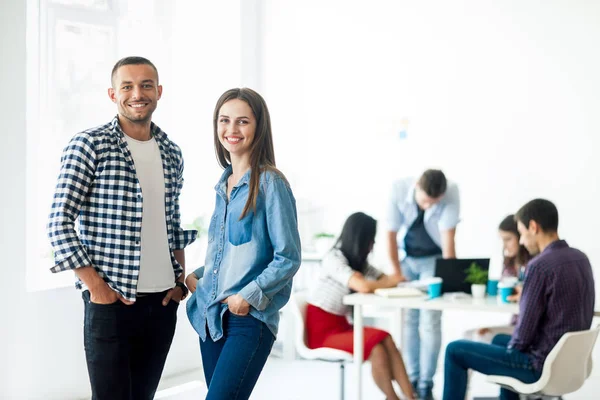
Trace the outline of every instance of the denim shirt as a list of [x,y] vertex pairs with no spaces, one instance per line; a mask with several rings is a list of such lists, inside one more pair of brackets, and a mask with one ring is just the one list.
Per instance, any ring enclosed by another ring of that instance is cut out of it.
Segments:
[[279,310],[288,302],[292,287],[292,279],[300,266],[301,250],[295,201],[292,191],[284,178],[277,173],[270,171],[261,173],[255,212],[251,210],[240,221],[240,216],[248,198],[250,175],[250,170],[242,177],[237,185],[232,189],[229,202],[227,200],[227,179],[233,172],[229,165],[215,187],[216,193],[216,207],[210,223],[205,265],[194,272],[199,279],[196,291],[187,302],[187,314],[192,325],[202,340],[206,341],[206,326],[214,342],[223,337],[223,316],[228,306],[220,302],[229,296],[239,293],[250,305],[250,315],[266,324],[275,337],[279,322]]
[[[406,257],[406,252],[404,248],[404,239],[408,231],[418,216],[418,210],[415,198],[415,188],[416,180],[411,178],[396,181],[392,189],[391,198],[388,204],[387,221],[387,227],[389,231],[398,232],[398,243],[401,261]],[[441,232],[455,228],[460,221],[460,202],[458,186],[454,183],[448,182],[447,189],[444,195],[440,201],[425,211],[424,218],[424,227],[430,237],[440,248],[442,247]]]

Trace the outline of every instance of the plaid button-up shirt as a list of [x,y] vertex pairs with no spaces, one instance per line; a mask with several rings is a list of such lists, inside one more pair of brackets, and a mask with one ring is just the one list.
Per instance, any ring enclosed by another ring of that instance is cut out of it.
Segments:
[[[61,160],[61,167],[47,227],[48,233],[55,255],[55,264],[50,271],[57,272],[92,265],[110,287],[129,300],[135,300],[140,263],[143,195],[136,173],[135,166],[116,116],[110,123],[75,135],[64,150]],[[197,232],[180,228],[179,196],[183,182],[183,160],[181,151],[158,126],[152,123],[151,132],[159,147],[162,160],[165,186],[165,217],[175,281],[184,271],[174,256],[173,250],[182,249],[195,240]],[[83,282],[77,279],[76,288],[85,289]],[[78,218],[79,234],[76,230],[75,222]]]

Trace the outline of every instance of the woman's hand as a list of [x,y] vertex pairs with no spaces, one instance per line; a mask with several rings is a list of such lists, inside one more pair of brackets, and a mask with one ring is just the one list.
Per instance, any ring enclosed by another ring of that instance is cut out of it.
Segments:
[[222,303],[226,303],[230,312],[236,315],[243,316],[248,315],[250,309],[250,305],[243,297],[238,294],[230,296],[223,300]]
[[508,296],[507,299],[510,302],[517,302],[517,304],[520,300],[522,292],[522,285],[517,285],[516,287],[515,285],[514,292],[515,294]]
[[195,292],[198,280],[199,280],[194,273],[190,273],[186,278],[185,280],[185,284],[188,288],[191,293],[193,293]]
[[492,331],[488,328],[480,328],[477,330],[477,334],[480,336],[482,336]]

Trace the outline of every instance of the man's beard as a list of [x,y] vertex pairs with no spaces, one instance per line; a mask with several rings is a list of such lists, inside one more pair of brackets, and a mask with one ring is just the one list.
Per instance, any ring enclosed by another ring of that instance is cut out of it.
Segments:
[[149,110],[146,114],[140,115],[133,113],[127,108],[123,108],[121,113],[120,114],[125,118],[132,123],[137,124],[142,124],[151,121],[152,115],[155,109],[155,108]]

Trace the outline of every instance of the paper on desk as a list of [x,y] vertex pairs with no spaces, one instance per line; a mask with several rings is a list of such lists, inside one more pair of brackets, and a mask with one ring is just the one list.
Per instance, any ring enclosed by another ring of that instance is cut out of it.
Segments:
[[404,286],[406,287],[381,288],[375,290],[374,293],[377,295],[385,297],[417,297],[422,296],[425,294],[416,288],[410,287]]
[[401,282],[396,286],[399,287],[407,287],[416,288],[420,290],[427,290],[428,284],[426,280],[414,280],[416,281],[411,281]]

